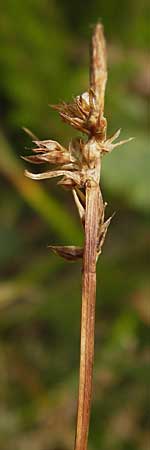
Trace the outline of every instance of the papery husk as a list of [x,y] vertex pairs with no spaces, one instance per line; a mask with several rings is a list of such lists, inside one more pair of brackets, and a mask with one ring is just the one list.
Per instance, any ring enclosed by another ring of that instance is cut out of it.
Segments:
[[83,255],[83,249],[82,247],[70,246],[55,246],[49,245],[48,248],[53,252],[67,260],[71,261],[75,261],[79,259],[82,259]]

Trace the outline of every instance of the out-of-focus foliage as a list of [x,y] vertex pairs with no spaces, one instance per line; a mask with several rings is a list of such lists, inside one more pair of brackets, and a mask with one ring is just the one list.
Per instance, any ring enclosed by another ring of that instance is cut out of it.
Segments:
[[89,446],[89,450],[148,450],[150,441],[148,422],[148,386],[150,374],[148,368],[148,328],[150,320],[149,250],[150,246],[149,227],[150,206],[149,183],[149,169],[150,163],[149,138],[150,61],[148,53],[150,38],[150,9],[148,0],[126,1],[111,0],[107,2],[93,1],[41,0],[2,0],[0,14],[0,29],[1,41],[0,64],[1,79],[0,90],[1,109],[0,160],[1,183],[0,200],[0,439],[0,450],[69,450],[73,448],[79,356],[80,308],[81,285],[80,264],[68,264],[49,254],[46,244],[63,243],[81,243],[82,238],[71,195],[58,189],[54,182],[36,183],[24,178],[20,155],[27,153],[31,143],[20,127],[26,126],[41,138],[55,138],[66,144],[74,132],[60,122],[56,114],[49,109],[48,104],[66,100],[88,88],[88,41],[93,23],[100,18],[104,22],[108,45],[109,78],[106,96],[106,112],[109,134],[121,126],[123,137],[136,136],[134,141],[104,158],[102,176],[104,198],[108,201],[108,212],[117,211],[110,228],[103,253],[98,268],[95,368],[94,373],[94,395]]

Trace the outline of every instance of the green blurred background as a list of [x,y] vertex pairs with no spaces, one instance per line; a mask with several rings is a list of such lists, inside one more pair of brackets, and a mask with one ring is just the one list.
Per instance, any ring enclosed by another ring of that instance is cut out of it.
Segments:
[[148,327],[150,323],[150,310],[148,304],[150,294],[149,271],[150,240],[149,229],[150,207],[149,180],[150,154],[149,149],[150,47],[150,5],[148,0],[88,0],[84,1],[78,0],[2,0],[0,14],[0,35],[1,39],[0,66],[1,79],[0,92],[1,107],[0,156],[1,187],[0,196],[0,442],[0,450],[73,450],[78,380],[81,286],[81,264],[68,264],[49,252],[46,245],[58,243],[80,244],[83,238],[78,217],[70,193],[63,191],[52,181],[35,183],[24,177],[25,165],[19,157],[30,153],[31,141],[23,132],[22,127],[28,127],[41,139],[49,138],[56,139],[65,144],[75,132],[60,121],[57,114],[49,108],[48,104],[70,99],[88,88],[88,46],[93,24],[99,19],[104,23],[108,47],[109,77],[106,96],[106,112],[109,134],[121,127],[123,137],[135,136],[135,140],[103,159],[102,182],[104,199],[108,202],[108,214],[117,211],[108,233],[102,256],[99,260],[96,319],[96,336],[93,403],[89,442],[89,450],[148,450],[150,442],[148,431],[148,382],[150,375],[148,368]]

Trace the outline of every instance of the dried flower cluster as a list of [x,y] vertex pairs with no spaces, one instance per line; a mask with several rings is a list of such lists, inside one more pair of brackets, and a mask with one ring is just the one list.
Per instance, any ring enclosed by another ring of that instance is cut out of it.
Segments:
[[[75,202],[77,206],[82,223],[84,223],[85,211],[85,191],[87,181],[91,180],[92,182],[99,183],[101,159],[104,154],[109,153],[115,148],[127,142],[132,138],[115,143],[113,142],[120,136],[120,129],[107,140],[106,133],[107,122],[102,113],[97,116],[96,107],[96,97],[92,88],[89,91],[75,98],[72,104],[63,103],[53,107],[58,110],[62,119],[80,131],[88,134],[88,139],[84,140],[80,137],[73,140],[69,143],[68,150],[57,142],[52,140],[46,140],[42,141],[36,140],[33,141],[36,146],[33,150],[35,155],[24,157],[26,161],[37,164],[48,163],[57,165],[57,169],[44,172],[37,174],[25,171],[25,175],[35,180],[40,180],[48,178],[62,177],[58,184],[73,191]],[[99,234],[97,238],[97,254],[100,255],[101,249],[110,219],[104,222],[104,217],[105,203],[102,208],[103,212],[100,216]],[[69,251],[66,248],[66,259]],[[75,250],[72,259],[75,259]],[[61,254],[65,257],[65,251]],[[77,258],[79,257],[77,249]],[[72,252],[71,247],[69,252]],[[60,255],[60,248],[58,252]]]
[[50,140],[40,141],[36,139],[32,140],[36,146],[33,150],[34,154],[25,158],[29,162],[38,164],[47,163],[56,165],[56,168],[37,174],[25,171],[25,175],[35,180],[39,180],[57,177],[62,177],[58,183],[64,187],[72,190],[74,198],[84,230],[85,235],[85,239],[83,248],[72,246],[51,246],[49,248],[68,260],[74,260],[82,258],[83,262],[82,289],[81,345],[79,393],[75,450],[86,450],[87,446],[92,384],[92,374],[94,347],[94,328],[95,306],[96,278],[96,263],[102,248],[110,221],[111,217],[105,220],[105,210],[106,204],[103,200],[100,188],[100,178],[102,157],[107,153],[110,153],[114,148],[127,142],[131,139],[114,143],[119,136],[120,130],[116,131],[111,137],[107,138],[107,121],[104,115],[104,101],[105,89],[107,78],[106,55],[105,41],[103,33],[103,28],[101,24],[97,24],[93,33],[91,49],[90,86],[88,91],[76,97],[72,102],[68,104],[64,102],[52,107],[58,111],[63,121],[77,129],[80,132],[85,134],[86,138],[78,137],[70,142],[68,148],[64,147],[56,141]]

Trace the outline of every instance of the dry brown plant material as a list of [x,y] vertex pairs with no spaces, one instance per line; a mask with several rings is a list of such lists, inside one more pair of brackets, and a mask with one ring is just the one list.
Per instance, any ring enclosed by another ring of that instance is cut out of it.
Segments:
[[35,145],[33,149],[34,155],[23,158],[32,163],[41,164],[46,162],[57,165],[56,170],[50,170],[43,173],[36,174],[25,171],[25,175],[35,180],[39,180],[62,176],[59,184],[72,191],[84,231],[84,244],[83,248],[72,246],[50,246],[51,250],[68,260],[74,261],[82,258],[82,301],[81,324],[80,368],[79,385],[79,390],[77,414],[77,422],[75,444],[75,450],[87,450],[87,445],[91,406],[94,348],[95,309],[96,287],[96,264],[102,248],[110,221],[111,217],[105,220],[105,211],[106,203],[103,202],[100,186],[100,179],[102,158],[105,154],[109,153],[116,147],[127,142],[131,139],[114,143],[119,136],[120,130],[116,131],[111,137],[107,138],[107,121],[104,115],[104,100],[107,77],[106,48],[102,25],[98,23],[95,28],[92,37],[90,57],[90,86],[88,91],[76,97],[72,102],[68,104],[64,102],[52,107],[58,110],[61,118],[67,123],[88,136],[84,139],[79,137],[71,141],[68,148],[65,148],[57,142],[52,140],[40,141],[29,132]]

